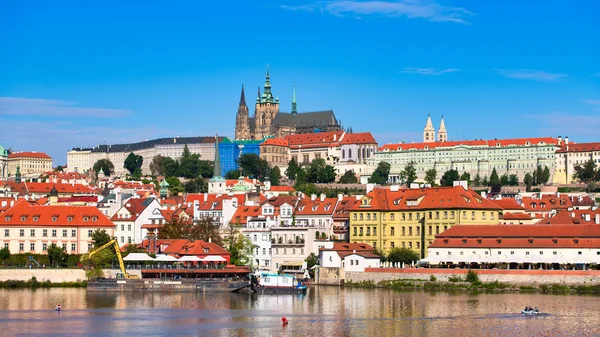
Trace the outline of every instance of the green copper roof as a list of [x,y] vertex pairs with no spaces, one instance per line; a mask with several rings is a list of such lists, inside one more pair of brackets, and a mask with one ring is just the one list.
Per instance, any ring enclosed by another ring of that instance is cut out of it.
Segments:
[[4,156],[4,157],[8,156],[6,149],[0,145],[0,156]]
[[169,185],[167,181],[165,180],[167,179],[163,179],[161,183],[160,182],[160,187],[162,188],[169,187]]

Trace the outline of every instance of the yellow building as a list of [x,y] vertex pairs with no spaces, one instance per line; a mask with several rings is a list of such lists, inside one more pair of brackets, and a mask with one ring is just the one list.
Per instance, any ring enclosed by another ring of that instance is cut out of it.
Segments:
[[37,152],[14,152],[8,155],[8,171],[12,176],[16,175],[17,167],[20,167],[20,173],[25,176],[39,175],[52,170],[52,158],[46,154],[41,152]]
[[473,190],[466,189],[462,186],[409,189],[401,189],[397,186],[393,186],[389,189],[377,188],[363,196],[361,202],[350,210],[350,243],[366,243],[377,249],[382,249],[386,252],[395,247],[402,247],[411,248],[422,257],[426,256],[427,248],[433,241],[436,235],[455,225],[486,224],[498,224],[501,213],[501,208],[490,201],[483,198]]

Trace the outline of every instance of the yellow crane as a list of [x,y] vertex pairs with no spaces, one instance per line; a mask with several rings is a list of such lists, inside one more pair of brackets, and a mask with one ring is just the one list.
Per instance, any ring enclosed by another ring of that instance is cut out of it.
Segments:
[[[121,271],[125,279],[139,279],[138,275],[130,275],[126,270],[118,243],[117,239],[113,239],[105,244],[91,251],[87,255],[88,261],[95,254],[99,252],[108,247],[113,246],[115,250]],[[82,255],[82,260],[84,259]]]

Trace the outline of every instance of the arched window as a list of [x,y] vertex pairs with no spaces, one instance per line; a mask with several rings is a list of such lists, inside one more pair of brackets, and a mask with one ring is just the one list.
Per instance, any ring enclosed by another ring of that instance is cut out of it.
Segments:
[[348,149],[348,156],[350,160],[352,157],[352,149]]
[[345,159],[345,151],[346,150],[342,149],[342,159]]
[[365,158],[366,150],[363,146],[362,153],[362,158],[364,159]]

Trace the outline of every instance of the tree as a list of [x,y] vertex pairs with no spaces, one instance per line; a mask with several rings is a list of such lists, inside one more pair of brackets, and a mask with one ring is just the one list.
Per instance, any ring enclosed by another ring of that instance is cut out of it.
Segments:
[[519,181],[518,180],[518,176],[515,174],[511,174],[509,177],[508,181],[508,185],[511,186],[518,186]]
[[237,162],[242,170],[244,176],[256,178],[262,181],[264,180],[268,173],[268,163],[257,155],[250,153],[246,154],[242,154]]
[[419,255],[411,249],[403,247],[401,248],[395,247],[390,250],[387,257],[387,261],[395,263],[402,263],[409,264],[418,260],[419,260]]
[[311,278],[314,278],[314,270],[312,270],[313,267],[319,264],[318,256],[314,253],[311,253],[305,260],[305,261],[307,264],[307,265],[306,269],[309,270],[309,275],[310,273]]
[[167,177],[173,177],[178,175],[179,166],[178,162],[171,158],[160,155],[156,155],[153,159],[150,165],[151,174],[157,176],[161,175]]
[[158,238],[161,239],[176,239],[199,240],[207,242],[212,242],[218,245],[222,245],[222,242],[218,226],[214,225],[211,218],[202,218],[193,222],[184,221],[177,217],[173,217],[172,220],[162,226],[159,231]]
[[489,183],[488,185],[491,186],[497,186],[501,184],[500,179],[497,172],[495,168],[494,168],[490,176]]
[[93,171],[97,174],[101,171],[103,172],[105,176],[110,176],[114,171],[114,166],[112,162],[108,159],[106,158],[102,158],[104,159],[99,159],[93,166]]
[[109,242],[111,238],[107,232],[103,229],[96,229],[92,234],[91,238],[92,238],[94,248],[97,248],[102,246]]
[[208,185],[206,181],[202,178],[195,178],[195,179],[187,181],[184,185],[184,191],[187,193],[204,193],[208,192]]
[[225,241],[227,249],[230,253],[230,263],[238,266],[249,265],[252,260],[254,254],[254,250],[259,246],[254,245],[250,239],[247,236],[240,233],[238,227],[230,223],[227,232],[228,232]]
[[132,152],[127,156],[127,157],[124,162],[124,168],[128,170],[130,173],[130,175],[139,177],[141,174],[141,167],[143,163],[143,158],[141,155],[137,155]]
[[63,166],[59,165],[53,170],[56,172],[63,172],[64,170]]
[[180,193],[184,192],[184,187],[179,179],[175,177],[170,177],[166,178],[166,180],[169,185],[169,192],[173,195],[177,195]]
[[47,251],[49,259],[50,265],[58,267],[61,267],[66,266],[67,258],[67,254],[64,248],[57,246],[54,242],[47,247]]
[[550,171],[548,167],[546,166],[545,166],[542,173],[541,177],[541,181],[543,184],[547,184],[549,182],[550,178]]
[[391,167],[390,163],[385,162],[381,161],[383,162],[380,162],[370,178],[369,178],[368,182],[371,183],[382,185],[386,184],[388,182],[389,174]]
[[0,258],[2,261],[3,266],[5,262],[5,260],[9,259],[11,255],[10,251],[8,247],[2,247],[4,248],[0,249]]
[[453,186],[454,181],[458,181],[460,178],[458,171],[454,169],[450,169],[450,170],[445,172],[442,177],[440,181],[440,185],[443,186]]
[[500,183],[502,186],[506,186],[509,185],[509,176],[507,174],[503,174],[500,178]]
[[480,186],[482,184],[482,180],[478,172],[473,180],[474,185],[476,186]]
[[460,180],[465,181],[467,181],[467,186],[469,186],[471,182],[471,177],[470,173],[466,172],[462,172],[464,173],[460,176]]
[[432,187],[436,185],[437,176],[437,172],[435,168],[430,168],[432,169],[427,170],[425,174],[425,182],[431,185]]
[[481,185],[484,186],[488,186],[489,184],[489,182],[487,176],[484,176],[481,182]]
[[591,160],[586,161],[583,166],[578,165],[574,167],[575,172],[573,175],[573,180],[579,181],[581,182],[588,183],[594,180],[598,174],[595,170],[596,169],[596,165],[592,158]]
[[293,157],[288,163],[288,166],[285,172],[285,174],[288,178],[290,180],[295,180],[298,170],[301,169],[298,164]]
[[268,176],[272,186],[279,186],[280,184],[281,176],[281,172],[278,166],[276,166],[269,170]]
[[528,173],[525,174],[524,178],[524,182],[526,185],[526,190],[529,191],[530,191],[531,187],[533,184],[533,178],[532,174],[528,172]]
[[411,162],[406,165],[404,169],[401,173],[400,175],[400,179],[405,182],[407,186],[410,186],[417,178],[415,163],[411,161]]
[[236,170],[231,170],[227,172],[224,178],[227,179],[238,179],[240,175],[240,171]]
[[350,171],[346,171],[342,177],[340,177],[339,182],[341,184],[354,184],[358,183],[358,181],[355,174],[352,170],[348,170]]
[[138,248],[138,246],[134,244],[127,244],[124,248],[122,254],[122,256],[123,258],[132,253],[143,253],[146,251],[142,248]]
[[192,154],[186,144],[184,147],[182,154],[178,161],[178,176],[192,179],[197,178],[200,174],[200,166],[201,164],[200,155],[196,153]]

